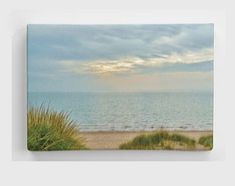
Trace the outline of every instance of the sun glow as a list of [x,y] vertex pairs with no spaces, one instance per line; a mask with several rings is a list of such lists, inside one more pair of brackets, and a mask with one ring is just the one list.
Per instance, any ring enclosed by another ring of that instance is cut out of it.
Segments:
[[169,55],[165,55],[160,57],[150,58],[145,58],[147,59],[136,57],[130,57],[122,58],[114,60],[97,60],[84,62],[74,61],[62,61],[62,64],[65,68],[65,70],[76,74],[110,74],[130,72],[136,72],[138,68],[139,69],[149,67],[161,67],[165,65],[174,64],[190,64],[213,60],[213,50],[209,49],[205,49],[200,51],[194,52],[189,52],[181,54],[174,53]]

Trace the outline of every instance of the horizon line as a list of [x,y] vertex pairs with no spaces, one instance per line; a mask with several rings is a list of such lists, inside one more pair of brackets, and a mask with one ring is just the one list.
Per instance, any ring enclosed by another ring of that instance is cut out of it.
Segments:
[[27,91],[27,93],[190,93],[207,92],[212,93],[215,91],[211,90],[179,90],[175,91]]

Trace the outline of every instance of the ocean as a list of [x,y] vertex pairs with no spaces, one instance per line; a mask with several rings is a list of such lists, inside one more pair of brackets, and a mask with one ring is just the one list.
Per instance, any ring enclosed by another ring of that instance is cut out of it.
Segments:
[[147,131],[162,128],[169,130],[212,130],[213,126],[213,93],[204,92],[163,93],[101,93],[49,92],[28,92],[28,107],[38,107],[43,104],[45,107],[49,106],[52,110],[69,112],[71,118],[77,122],[81,131]]

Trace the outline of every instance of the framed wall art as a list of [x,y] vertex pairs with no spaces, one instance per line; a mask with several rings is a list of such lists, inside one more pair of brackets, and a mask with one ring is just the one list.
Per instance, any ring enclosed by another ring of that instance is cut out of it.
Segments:
[[27,139],[28,149],[32,151],[75,150],[101,150],[105,149],[116,150],[211,150],[213,146],[213,96],[214,24],[144,24],[140,25],[132,24],[120,25],[116,24],[96,25],[43,25],[31,24],[27,29],[28,82]]

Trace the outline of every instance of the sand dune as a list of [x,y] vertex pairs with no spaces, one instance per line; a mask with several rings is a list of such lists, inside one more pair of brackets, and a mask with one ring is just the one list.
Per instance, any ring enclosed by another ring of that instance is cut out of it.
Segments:
[[[109,131],[105,132],[101,131],[103,132],[81,132],[82,137],[85,139],[87,147],[90,149],[95,149],[99,150],[106,149],[118,149],[120,144],[127,142],[139,135],[144,134],[153,133],[151,132],[142,131],[140,132],[135,132],[117,131],[119,132]],[[173,133],[181,134],[194,139],[197,140],[202,136],[212,134],[212,131],[169,131],[169,133],[175,132]],[[206,148],[201,145],[197,144],[195,150],[207,150]],[[177,150],[181,150],[183,149],[179,149]]]

